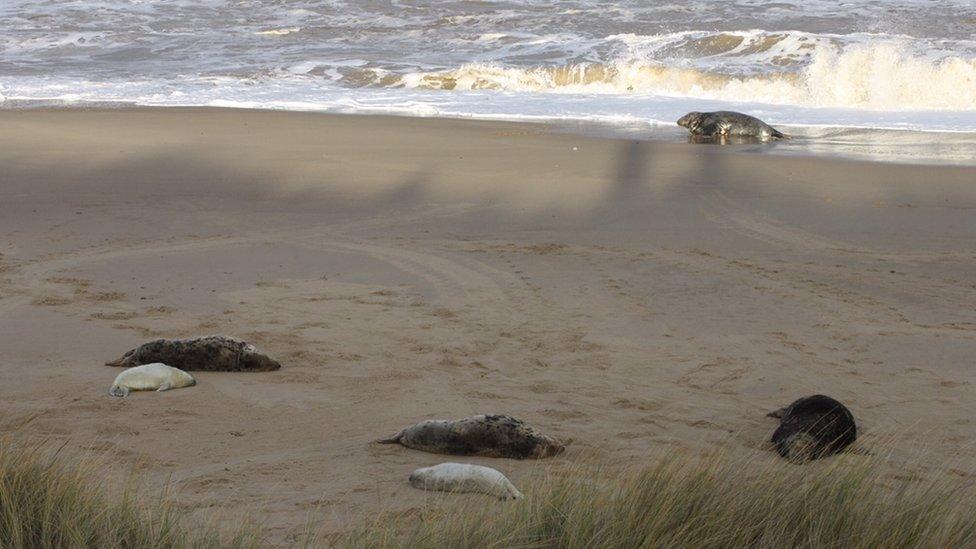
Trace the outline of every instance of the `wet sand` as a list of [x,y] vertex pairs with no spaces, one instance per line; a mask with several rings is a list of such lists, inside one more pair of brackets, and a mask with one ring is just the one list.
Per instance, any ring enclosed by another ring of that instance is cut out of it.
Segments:
[[[884,459],[936,464],[971,483],[976,475],[976,362],[976,168],[916,166],[735,153],[719,147],[579,137],[538,125],[208,109],[0,111],[0,431],[69,441],[69,447],[107,451],[115,462],[143,470],[153,482],[172,481],[179,504],[204,516],[215,511],[264,523],[272,540],[285,543],[309,524],[339,532],[382,510],[407,511],[451,495],[426,496],[405,482],[413,468],[455,459],[369,442],[422,419],[509,412],[573,443],[559,462],[595,458],[631,465],[668,451],[700,455],[724,444],[763,460],[777,458],[762,445],[776,423],[763,414],[807,393],[827,393],[847,403],[860,422],[866,445],[894,435],[905,444]],[[279,359],[285,367],[269,374],[199,373],[197,387],[114,399],[106,393],[118,370],[101,365],[149,338],[215,334],[242,336]],[[469,458],[502,470],[517,483],[542,463]]]

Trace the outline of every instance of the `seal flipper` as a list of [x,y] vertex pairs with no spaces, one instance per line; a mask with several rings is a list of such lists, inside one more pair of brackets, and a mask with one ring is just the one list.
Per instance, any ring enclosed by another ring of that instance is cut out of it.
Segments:
[[379,444],[399,444],[405,431],[401,431],[392,437],[384,439],[380,439],[373,442]]
[[164,382],[156,391],[156,392],[160,392],[164,391],[169,390],[173,387],[171,382]]
[[772,129],[771,135],[773,138],[782,139],[790,139],[792,138],[788,135],[784,134],[774,128],[770,128]]

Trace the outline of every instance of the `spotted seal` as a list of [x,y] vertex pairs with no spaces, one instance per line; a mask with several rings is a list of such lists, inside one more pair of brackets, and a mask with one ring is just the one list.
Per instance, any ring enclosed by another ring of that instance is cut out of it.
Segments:
[[460,493],[482,493],[495,496],[502,500],[511,500],[523,498],[523,494],[514,486],[504,474],[495,469],[479,465],[455,463],[442,463],[434,466],[417,469],[409,476],[409,482],[413,487],[425,490],[431,490]]
[[426,420],[403,430],[392,437],[375,442],[383,444],[400,444],[411,449],[443,454],[514,458],[518,459],[551,457],[564,451],[565,445],[554,438],[544,435],[519,419],[504,415],[480,415],[458,420]]
[[687,128],[693,136],[714,138],[743,137],[753,138],[765,141],[773,139],[786,138],[787,136],[757,118],[741,113],[730,111],[717,111],[715,112],[692,112],[685,115],[677,121],[678,125]]
[[148,342],[125,353],[121,358],[106,363],[106,365],[128,367],[157,362],[161,362],[176,368],[189,371],[270,371],[279,369],[281,365],[270,357],[261,353],[252,345],[238,339],[226,336],[217,335],[188,339],[161,339]]
[[814,395],[798,399],[788,406],[768,414],[769,417],[780,418],[781,422],[770,440],[775,444],[777,452],[783,457],[798,462],[821,458],[842,451],[855,441],[857,433],[855,421],[851,412],[842,404],[833,398],[822,395]]
[[194,386],[197,382],[191,375],[179,369],[160,363],[152,363],[126,369],[116,377],[109,391],[109,395],[116,397],[126,397],[132,391],[156,390],[158,392],[178,388]]

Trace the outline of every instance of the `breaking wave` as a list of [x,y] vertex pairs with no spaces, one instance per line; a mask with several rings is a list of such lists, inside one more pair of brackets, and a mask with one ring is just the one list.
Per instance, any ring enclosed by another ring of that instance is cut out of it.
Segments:
[[800,66],[782,62],[783,69],[762,74],[730,74],[719,66],[709,69],[675,66],[659,61],[625,60],[610,63],[588,62],[521,68],[475,63],[465,64],[456,69],[408,73],[396,78],[358,76],[360,83],[421,89],[456,90],[498,90],[512,92],[544,92],[665,95],[731,101],[747,101],[801,106],[889,110],[976,110],[976,58],[949,56],[941,58],[914,54],[898,44],[852,45],[838,52],[835,48],[817,47],[811,52],[809,61]]

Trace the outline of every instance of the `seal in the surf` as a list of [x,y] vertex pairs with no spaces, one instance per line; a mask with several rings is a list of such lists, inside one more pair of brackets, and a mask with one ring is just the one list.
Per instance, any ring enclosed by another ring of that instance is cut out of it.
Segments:
[[856,440],[856,425],[852,414],[845,406],[833,398],[821,394],[798,399],[787,407],[771,412],[767,416],[780,418],[781,422],[771,438],[778,453],[783,457],[793,461],[806,461],[823,457],[841,452]]
[[410,475],[409,480],[411,486],[421,489],[460,493],[482,493],[494,496],[504,500],[520,499],[524,496],[509,480],[504,474],[492,468],[472,464],[450,463],[443,463],[435,466],[417,469]]
[[678,125],[687,128],[693,136],[713,138],[752,138],[764,141],[788,137],[757,118],[741,113],[730,111],[718,111],[716,112],[692,112],[685,115],[677,121]]
[[178,388],[194,386],[197,382],[191,375],[179,369],[160,363],[153,363],[130,368],[120,373],[115,379],[109,391],[109,395],[116,397],[126,397],[132,391],[139,391],[154,390],[158,392]]
[[522,459],[531,458],[543,458],[556,455],[565,450],[565,444],[540,432],[519,419],[504,415],[479,415],[455,421],[443,420],[427,420],[407,428],[390,438],[376,441],[385,444],[400,444],[409,448],[433,453]]
[[187,371],[241,371],[245,372],[278,370],[281,364],[259,351],[254,346],[236,338],[218,335],[189,339],[160,339],[149,342],[127,352],[119,359],[106,363],[107,365],[128,367],[159,362]]

